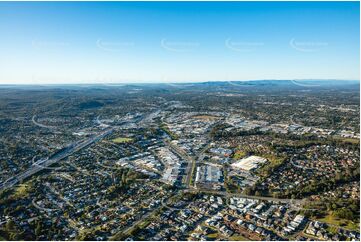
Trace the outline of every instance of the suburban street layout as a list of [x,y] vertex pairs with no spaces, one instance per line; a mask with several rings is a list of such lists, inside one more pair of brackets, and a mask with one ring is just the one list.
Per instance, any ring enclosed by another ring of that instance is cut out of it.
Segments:
[[172,85],[164,84],[130,84],[118,86],[97,85],[37,86],[28,87],[4,86],[0,87],[0,239],[11,240],[261,240],[360,240],[359,219],[360,184],[359,81],[314,81],[304,85],[290,81],[250,81],[246,82],[203,82]]

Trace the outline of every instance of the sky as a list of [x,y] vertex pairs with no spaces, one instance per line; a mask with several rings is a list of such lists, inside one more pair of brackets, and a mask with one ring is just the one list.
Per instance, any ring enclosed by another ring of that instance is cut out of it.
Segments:
[[360,23],[359,2],[0,2],[0,84],[114,83],[145,82],[180,82],[281,79],[346,79],[359,80],[360,50]]

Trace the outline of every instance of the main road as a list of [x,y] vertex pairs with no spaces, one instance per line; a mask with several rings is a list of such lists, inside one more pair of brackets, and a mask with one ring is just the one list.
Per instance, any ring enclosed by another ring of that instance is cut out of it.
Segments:
[[228,198],[232,197],[236,197],[249,199],[258,200],[263,200],[276,202],[289,203],[301,204],[304,201],[300,199],[275,198],[273,197],[259,196],[247,195],[240,193],[235,193],[224,191],[210,190],[206,189],[192,188],[188,188],[190,189],[186,189],[182,192],[199,192],[211,194],[216,195],[224,196]]
[[[38,161],[33,163],[27,170],[12,177],[7,180],[0,185],[0,190],[7,189],[5,188],[10,188],[35,174],[62,160],[84,148],[102,139],[106,136],[110,134],[115,130],[115,127],[112,127],[97,135],[91,137],[85,140],[78,142],[72,143],[66,147],[56,153],[49,158],[42,159]],[[142,116],[131,121],[124,121],[120,126],[119,124],[116,128],[120,128],[121,126],[125,126],[130,123],[134,123],[137,124],[144,120],[148,120],[153,118],[160,112],[160,108],[156,110],[145,116]],[[36,116],[33,116],[32,121],[37,125],[41,127],[45,127],[50,128],[50,126],[39,125],[36,121]]]
[[196,160],[195,158],[189,155],[182,149],[179,146],[168,141],[166,141],[166,143],[170,149],[184,160],[187,161],[186,176],[184,184],[187,189],[190,185],[190,183],[193,171],[193,167],[195,166]]
[[52,165],[64,159],[78,151],[100,140],[114,131],[115,129],[111,128],[107,130],[86,140],[79,142],[73,143],[68,146],[64,148],[59,152],[55,154],[49,159],[42,159],[34,163],[25,171],[7,180],[0,185],[0,190],[7,188],[11,188],[18,183],[43,170]]

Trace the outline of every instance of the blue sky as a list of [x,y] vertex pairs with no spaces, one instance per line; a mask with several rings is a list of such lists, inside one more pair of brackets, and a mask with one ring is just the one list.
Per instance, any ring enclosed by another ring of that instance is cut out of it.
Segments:
[[283,79],[359,79],[359,35],[359,2],[0,2],[0,83],[84,83],[115,82],[164,82],[230,80]]

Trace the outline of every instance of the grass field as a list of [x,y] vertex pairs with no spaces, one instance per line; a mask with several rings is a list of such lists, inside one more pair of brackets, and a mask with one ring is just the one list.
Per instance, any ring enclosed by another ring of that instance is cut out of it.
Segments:
[[114,139],[113,138],[112,142],[117,143],[128,143],[133,141],[133,140],[132,138],[120,137],[119,137]]
[[30,187],[29,183],[24,183],[19,185],[15,188],[14,197],[17,197],[18,198],[27,196],[30,190],[31,190],[31,185]]
[[340,219],[336,217],[330,213],[328,215],[323,218],[316,220],[340,227],[350,230],[358,230],[359,228],[359,223],[354,223],[351,221],[343,219]]
[[27,192],[27,188],[25,184],[22,184],[18,186],[15,191],[15,195],[18,196],[22,196],[26,194]]
[[207,235],[208,238],[216,240],[219,236],[219,234],[217,233],[212,233]]
[[359,139],[351,138],[347,138],[336,136],[334,136],[333,139],[339,141],[343,142],[344,143],[359,144],[360,142],[360,140]]
[[265,155],[260,155],[265,158],[270,162],[267,163],[263,166],[257,170],[257,173],[261,176],[265,176],[269,175],[271,171],[282,164],[285,160],[285,158],[283,157],[279,157],[272,155],[267,154]]
[[232,158],[237,160],[245,157],[247,154],[245,151],[239,150],[240,151],[236,151],[233,156],[234,157]]
[[249,241],[249,239],[239,234],[235,235],[234,235],[229,238],[230,241]]

